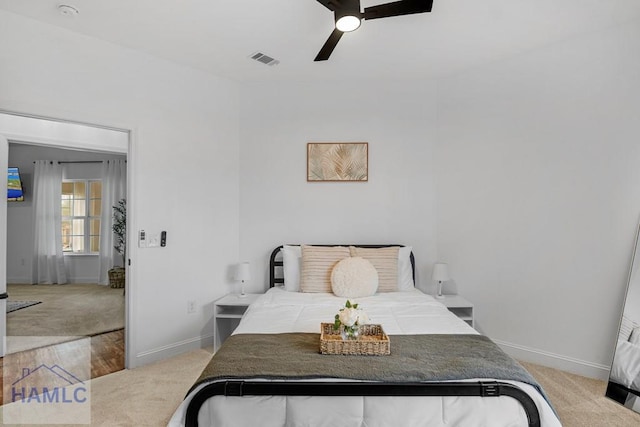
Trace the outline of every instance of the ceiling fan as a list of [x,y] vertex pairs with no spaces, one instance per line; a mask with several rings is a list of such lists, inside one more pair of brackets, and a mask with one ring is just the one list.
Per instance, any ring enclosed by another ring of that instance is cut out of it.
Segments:
[[356,30],[360,26],[362,19],[366,20],[421,13],[427,12],[431,12],[433,0],[402,0],[370,7],[365,8],[362,13],[360,9],[360,0],[316,0],[321,4],[333,12],[335,17],[335,28],[319,52],[314,61],[323,61],[328,59],[335,48],[338,42],[344,33]]

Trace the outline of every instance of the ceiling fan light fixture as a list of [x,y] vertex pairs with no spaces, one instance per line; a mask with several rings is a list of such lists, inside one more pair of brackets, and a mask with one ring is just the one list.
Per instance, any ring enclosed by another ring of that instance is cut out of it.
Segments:
[[336,20],[336,28],[343,32],[350,32],[355,30],[359,28],[361,23],[361,19],[359,17],[351,15],[345,15]]

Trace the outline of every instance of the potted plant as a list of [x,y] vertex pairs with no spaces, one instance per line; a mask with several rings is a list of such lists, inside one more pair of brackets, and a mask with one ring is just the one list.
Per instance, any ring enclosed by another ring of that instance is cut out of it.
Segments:
[[125,284],[126,246],[126,199],[123,198],[118,201],[116,205],[112,207],[113,211],[113,219],[112,230],[116,238],[114,247],[118,253],[122,255],[122,267],[118,266],[114,267],[108,271],[110,287],[115,288],[124,288]]

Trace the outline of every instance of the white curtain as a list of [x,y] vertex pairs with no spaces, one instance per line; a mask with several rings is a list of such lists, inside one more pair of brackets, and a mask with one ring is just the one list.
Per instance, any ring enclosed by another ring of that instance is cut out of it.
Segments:
[[67,280],[62,247],[61,214],[61,197],[62,169],[57,161],[47,161],[41,160],[35,162],[34,179],[34,194],[33,201],[35,241],[34,283],[43,284],[65,284]]
[[126,160],[110,160],[103,162],[102,169],[102,208],[100,238],[100,278],[99,283],[105,285],[109,284],[108,274],[108,270],[114,267],[122,265],[122,256],[114,249],[115,243],[114,234],[112,230],[113,218],[113,211],[112,207],[120,200],[126,197]]

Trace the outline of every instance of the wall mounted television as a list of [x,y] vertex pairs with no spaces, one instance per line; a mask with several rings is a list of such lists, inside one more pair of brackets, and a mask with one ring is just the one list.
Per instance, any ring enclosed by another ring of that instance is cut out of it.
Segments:
[[19,170],[17,167],[8,167],[8,182],[7,187],[8,191],[7,198],[8,201],[24,201],[24,194],[20,177]]

